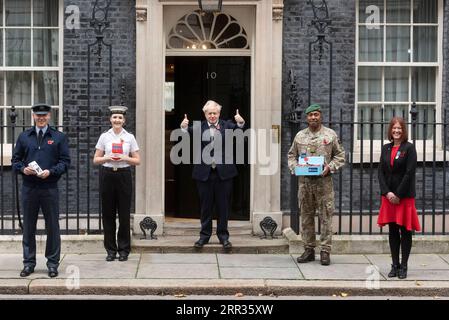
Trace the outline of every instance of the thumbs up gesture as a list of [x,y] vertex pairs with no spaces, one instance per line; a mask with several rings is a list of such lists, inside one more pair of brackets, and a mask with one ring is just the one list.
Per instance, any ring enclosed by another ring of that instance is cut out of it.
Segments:
[[236,114],[234,118],[236,122],[240,124],[245,122],[243,118],[240,116],[239,111],[240,110],[236,109]]
[[189,121],[187,117],[187,114],[185,114],[184,117],[183,121],[182,121],[180,126],[182,127],[180,128],[187,129],[188,125],[189,125]]

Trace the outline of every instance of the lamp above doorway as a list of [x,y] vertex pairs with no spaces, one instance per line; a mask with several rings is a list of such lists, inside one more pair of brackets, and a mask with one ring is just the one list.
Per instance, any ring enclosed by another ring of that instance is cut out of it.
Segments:
[[212,12],[210,13],[217,12],[221,12],[222,8],[222,0],[198,0],[199,7],[201,12],[203,13]]

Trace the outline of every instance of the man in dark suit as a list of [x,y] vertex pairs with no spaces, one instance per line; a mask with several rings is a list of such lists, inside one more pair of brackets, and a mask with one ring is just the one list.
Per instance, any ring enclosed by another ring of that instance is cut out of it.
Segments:
[[[208,243],[212,233],[212,219],[214,203],[218,212],[217,229],[217,236],[225,250],[229,250],[233,247],[229,240],[228,221],[230,206],[230,198],[232,191],[233,178],[238,175],[237,169],[230,155],[225,153],[226,137],[225,130],[243,129],[245,121],[239,114],[237,108],[235,118],[236,124],[230,120],[226,121],[219,119],[222,106],[214,101],[210,100],[204,105],[203,110],[206,120],[201,122],[201,126],[189,126],[189,121],[186,114],[181,124],[181,128],[196,137],[196,132],[201,133],[201,154],[194,155],[194,163],[192,176],[196,181],[199,194],[201,211],[201,228],[199,240],[193,245],[197,248],[201,248]],[[197,159],[199,155],[202,159]]]

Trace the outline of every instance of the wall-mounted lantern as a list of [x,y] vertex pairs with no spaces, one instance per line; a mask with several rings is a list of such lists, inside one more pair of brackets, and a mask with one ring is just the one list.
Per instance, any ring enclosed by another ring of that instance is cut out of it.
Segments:
[[198,0],[199,7],[202,13],[203,12],[221,12],[222,8],[222,0]]

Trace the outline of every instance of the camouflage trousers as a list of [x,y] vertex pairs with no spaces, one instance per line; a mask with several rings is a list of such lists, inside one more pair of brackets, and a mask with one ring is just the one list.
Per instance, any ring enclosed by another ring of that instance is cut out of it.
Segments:
[[320,242],[321,250],[329,252],[331,251],[332,234],[332,217],[334,210],[334,194],[332,177],[329,175],[325,177],[299,177],[298,199],[301,218],[301,226],[302,238],[305,248],[315,248],[316,244],[315,225],[315,215],[318,214],[320,225]]

